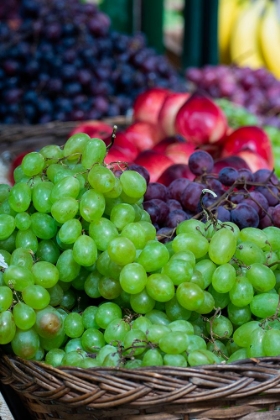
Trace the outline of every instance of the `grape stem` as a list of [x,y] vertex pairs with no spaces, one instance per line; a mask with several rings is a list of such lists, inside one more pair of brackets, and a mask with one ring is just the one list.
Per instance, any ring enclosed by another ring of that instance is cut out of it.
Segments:
[[115,126],[114,124],[113,129],[111,136],[111,140],[107,147],[106,146],[107,150],[111,150],[110,149],[113,145],[116,137],[116,133],[118,128],[116,124]]

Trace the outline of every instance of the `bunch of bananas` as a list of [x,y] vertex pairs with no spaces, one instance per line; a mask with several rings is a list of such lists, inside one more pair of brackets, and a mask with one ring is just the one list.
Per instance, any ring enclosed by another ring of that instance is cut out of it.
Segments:
[[241,66],[247,66],[254,69],[264,67],[271,71],[280,80],[280,0],[219,0],[218,34],[220,62],[224,64],[235,64]]

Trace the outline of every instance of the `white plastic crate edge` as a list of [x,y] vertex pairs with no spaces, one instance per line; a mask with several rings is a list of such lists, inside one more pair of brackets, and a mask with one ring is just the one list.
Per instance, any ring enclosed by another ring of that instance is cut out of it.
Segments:
[[14,420],[14,418],[9,409],[1,393],[0,394],[0,419],[3,420]]

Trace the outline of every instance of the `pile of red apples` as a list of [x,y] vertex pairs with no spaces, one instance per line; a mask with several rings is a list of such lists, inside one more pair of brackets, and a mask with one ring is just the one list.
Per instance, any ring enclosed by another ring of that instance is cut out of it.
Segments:
[[[188,165],[189,156],[197,149],[207,150],[215,159],[214,173],[218,173],[224,166],[231,166],[237,169],[242,168],[248,168],[253,172],[262,168],[273,169],[273,155],[270,139],[262,128],[255,126],[245,126],[234,130],[229,127],[228,122],[222,110],[209,97],[196,93],[180,93],[160,88],[153,88],[139,95],[133,106],[133,122],[123,130],[118,130],[113,145],[110,149],[106,158],[105,163],[118,162],[134,163],[144,167],[150,172],[150,182],[159,182],[168,186],[174,179],[181,177],[193,180],[194,176],[190,171]],[[93,121],[80,124],[71,134],[84,131],[92,137],[100,137],[109,142],[113,127],[102,122]]]

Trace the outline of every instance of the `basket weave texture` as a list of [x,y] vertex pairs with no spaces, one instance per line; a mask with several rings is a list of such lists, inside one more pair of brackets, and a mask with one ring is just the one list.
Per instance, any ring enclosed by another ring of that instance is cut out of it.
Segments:
[[280,357],[254,359],[246,360],[226,365],[211,365],[188,368],[159,367],[134,369],[100,368],[92,368],[84,369],[73,367],[54,368],[41,362],[28,361],[3,355],[0,360],[0,377],[2,382],[11,386],[19,395],[31,413],[32,419],[94,420],[98,419],[117,420],[192,420],[196,419],[205,420],[215,419],[270,420],[280,419]]

